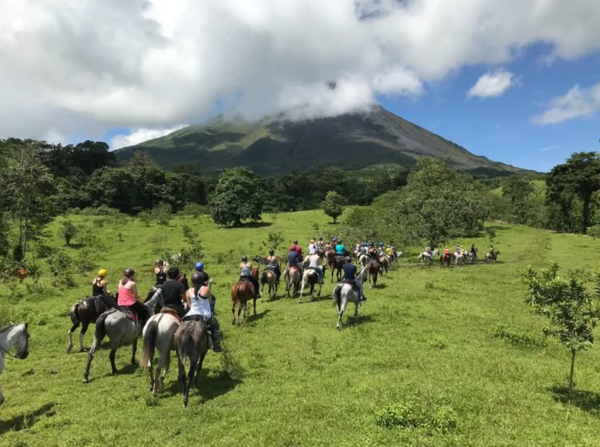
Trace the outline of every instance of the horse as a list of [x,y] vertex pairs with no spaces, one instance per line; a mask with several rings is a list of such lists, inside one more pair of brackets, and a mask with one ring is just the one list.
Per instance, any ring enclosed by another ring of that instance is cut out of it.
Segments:
[[477,258],[476,252],[470,252],[470,251],[466,253],[466,262],[470,263],[468,264],[473,264],[476,262]]
[[[334,288],[333,295],[333,305],[336,307],[338,314],[336,329],[339,331],[341,328],[343,315],[347,305],[350,301],[355,304],[355,313],[354,311],[355,324],[358,320],[358,308],[360,304],[359,290],[355,290],[355,287],[347,283],[339,284]],[[364,267],[356,278],[359,280],[363,277]]]
[[[246,320],[247,314],[247,303],[251,300],[253,301],[254,315],[256,315],[256,296],[254,286],[250,280],[240,280],[234,284],[231,290],[233,325],[236,325],[235,307],[237,302],[239,305],[237,319],[237,324],[239,324],[239,319],[243,307],[244,310],[243,322]],[[258,280],[259,268],[253,268],[251,272],[251,276]]]
[[464,265],[466,261],[467,256],[467,252],[464,250],[459,251],[461,252],[455,252],[454,255],[455,265],[456,267],[459,263],[462,265]]
[[386,255],[380,255],[379,260],[380,272],[383,277],[385,271],[385,275],[386,277],[388,273],[388,269],[390,265],[388,256]]
[[485,256],[484,260],[486,263],[491,262],[495,263],[497,260],[498,255],[502,254],[500,253],[501,252],[496,250],[491,253],[487,253]]
[[[81,323],[82,327],[79,335],[80,347],[80,352],[85,352],[84,343],[84,337],[90,324],[95,323],[99,316],[109,308],[104,303],[100,298],[94,297],[88,297],[75,303],[72,307],[70,313],[70,317],[73,324],[68,333],[69,337],[69,343],[66,349],[66,353],[70,353],[73,346],[73,335],[75,331]],[[109,296],[110,298],[114,300],[114,296]]]
[[450,253],[444,253],[440,258],[440,267],[442,268],[446,267],[450,267],[450,264],[454,257],[454,254]]
[[369,257],[367,254],[361,253],[358,258],[358,264],[363,267],[366,267],[366,265],[369,259]]
[[368,281],[369,283],[369,287],[370,289],[376,287],[377,281],[377,277],[380,270],[380,269],[379,265],[377,261],[373,259],[371,259],[367,264],[366,268]]
[[[174,341],[178,362],[178,379],[183,385],[183,397],[184,408],[188,406],[189,393],[195,373],[197,383],[203,362],[209,348],[209,338],[207,324],[202,320],[193,320],[191,321],[184,321],[175,332]],[[186,378],[185,365],[186,359],[189,359],[189,371]]]
[[[28,323],[17,325],[10,323],[10,325],[0,330],[0,375],[3,371],[4,367],[4,357],[6,355],[23,360],[27,358],[29,354],[28,346],[30,335],[28,331]],[[0,388],[0,406],[2,405],[5,399]],[[10,354],[9,352],[13,347],[16,347],[16,355]]]
[[426,251],[422,253],[418,256],[418,261],[419,259],[422,263],[426,260],[427,260],[430,266],[432,264],[435,257],[439,255],[439,251],[440,250],[436,249],[430,253]]
[[[143,343],[142,356],[140,360],[140,365],[144,370],[148,370],[150,378],[150,390],[153,396],[164,389],[164,379],[170,367],[170,352],[175,349],[174,338],[175,333],[180,326],[181,320],[175,315],[168,310],[164,309],[163,311],[151,317],[143,329]],[[155,375],[153,370],[154,350],[157,349],[159,357]]]
[[296,267],[288,267],[284,272],[284,277],[286,284],[286,297],[291,297],[290,292],[293,286],[293,292],[294,296],[298,295],[300,288],[301,280],[302,280],[299,269]]
[[30,273],[28,269],[22,268],[18,268],[14,269],[8,269],[4,270],[4,280],[4,284],[7,284],[9,282],[10,278],[16,278],[18,279],[20,284],[26,279],[29,274]]
[[303,293],[305,286],[305,284],[309,284],[310,288],[309,294],[312,302],[314,297],[314,293],[315,285],[319,285],[318,295],[320,298],[322,289],[322,285],[319,280],[320,279],[319,274],[316,270],[310,269],[306,269],[303,274],[300,289],[300,295],[299,302],[303,301],[302,300]]
[[345,263],[344,257],[342,256],[336,256],[328,260],[328,263],[331,270],[331,281],[333,284],[333,279],[334,271],[336,271],[336,279],[339,283],[342,277],[343,266]]
[[272,270],[268,269],[262,272],[261,279],[261,283],[262,287],[261,294],[261,302],[264,295],[265,284],[269,286],[268,290],[269,298],[270,299],[276,298],[277,294],[278,286],[276,273]]
[[118,309],[113,309],[100,315],[96,322],[96,328],[93,343],[89,352],[86,369],[84,375],[84,383],[89,383],[89,378],[90,368],[96,351],[100,346],[105,336],[109,336],[111,350],[109,356],[113,376],[118,373],[115,363],[116,352],[121,345],[125,345],[132,344],[132,355],[131,364],[135,364],[135,356],[137,348],[137,340],[141,333],[142,327],[138,320],[122,310]]

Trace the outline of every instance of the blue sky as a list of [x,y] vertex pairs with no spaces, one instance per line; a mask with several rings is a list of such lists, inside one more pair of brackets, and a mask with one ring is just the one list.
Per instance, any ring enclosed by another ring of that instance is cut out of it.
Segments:
[[[51,0],[43,1],[1,0],[0,11],[0,137],[37,138],[57,143],[75,143],[85,138],[106,140],[113,149],[138,143],[202,121],[222,111],[252,119],[282,113],[294,120],[319,118],[364,110],[377,101],[393,112],[460,145],[477,154],[525,168],[546,171],[576,151],[591,151],[600,148],[600,0],[268,0],[167,0],[82,2],[78,0]],[[336,89],[327,87],[334,80]]]

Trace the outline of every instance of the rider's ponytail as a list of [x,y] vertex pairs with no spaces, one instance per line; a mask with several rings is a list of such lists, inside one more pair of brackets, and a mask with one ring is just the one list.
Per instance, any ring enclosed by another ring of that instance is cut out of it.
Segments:
[[201,285],[199,282],[195,284],[194,285],[194,289],[195,297],[197,298],[199,296],[199,292]]

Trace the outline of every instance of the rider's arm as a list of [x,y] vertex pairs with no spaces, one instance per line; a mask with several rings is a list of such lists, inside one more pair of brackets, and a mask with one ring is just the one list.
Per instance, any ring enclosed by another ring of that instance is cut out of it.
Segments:
[[187,304],[189,309],[191,306],[191,300],[190,291],[188,290],[185,294],[185,301]]
[[102,281],[101,282],[102,288],[105,295],[109,295],[109,292],[107,286],[107,282],[108,281],[104,280]]
[[132,287],[131,288],[133,295],[136,300],[139,300],[140,298],[137,289],[137,285],[136,283],[132,283]]

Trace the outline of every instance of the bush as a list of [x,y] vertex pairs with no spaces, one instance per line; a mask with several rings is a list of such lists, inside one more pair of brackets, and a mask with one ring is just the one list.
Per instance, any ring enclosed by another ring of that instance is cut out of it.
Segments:
[[53,286],[58,287],[73,287],[75,284],[73,278],[73,261],[64,251],[60,251],[46,259],[53,278]]
[[144,226],[149,227],[152,221],[152,214],[148,211],[141,211],[137,216],[137,217]]
[[595,226],[588,227],[587,230],[587,235],[592,237],[595,238],[600,238],[600,225],[593,225]]
[[78,252],[76,256],[75,263],[75,268],[78,273],[88,273],[96,267],[95,259],[97,258],[96,251],[89,247],[85,247]]
[[79,230],[77,226],[73,222],[69,220],[65,220],[60,223],[60,226],[58,232],[59,237],[61,237],[65,242],[67,246],[70,246],[71,240],[78,234]]
[[205,207],[198,204],[193,203],[185,205],[183,209],[178,212],[178,215],[195,219],[198,219],[201,215],[205,214]]
[[523,331],[518,330],[504,324],[499,324],[491,330],[490,334],[495,337],[505,340],[516,346],[531,346],[544,347],[547,343],[545,339],[535,336]]
[[171,205],[165,203],[161,203],[152,209],[151,213],[153,217],[159,225],[168,226],[173,215],[173,211]]
[[447,405],[441,405],[430,401],[414,398],[405,402],[389,406],[376,413],[376,421],[377,425],[387,428],[422,429],[433,432],[446,433],[456,428],[458,420],[456,413],[453,408]]

